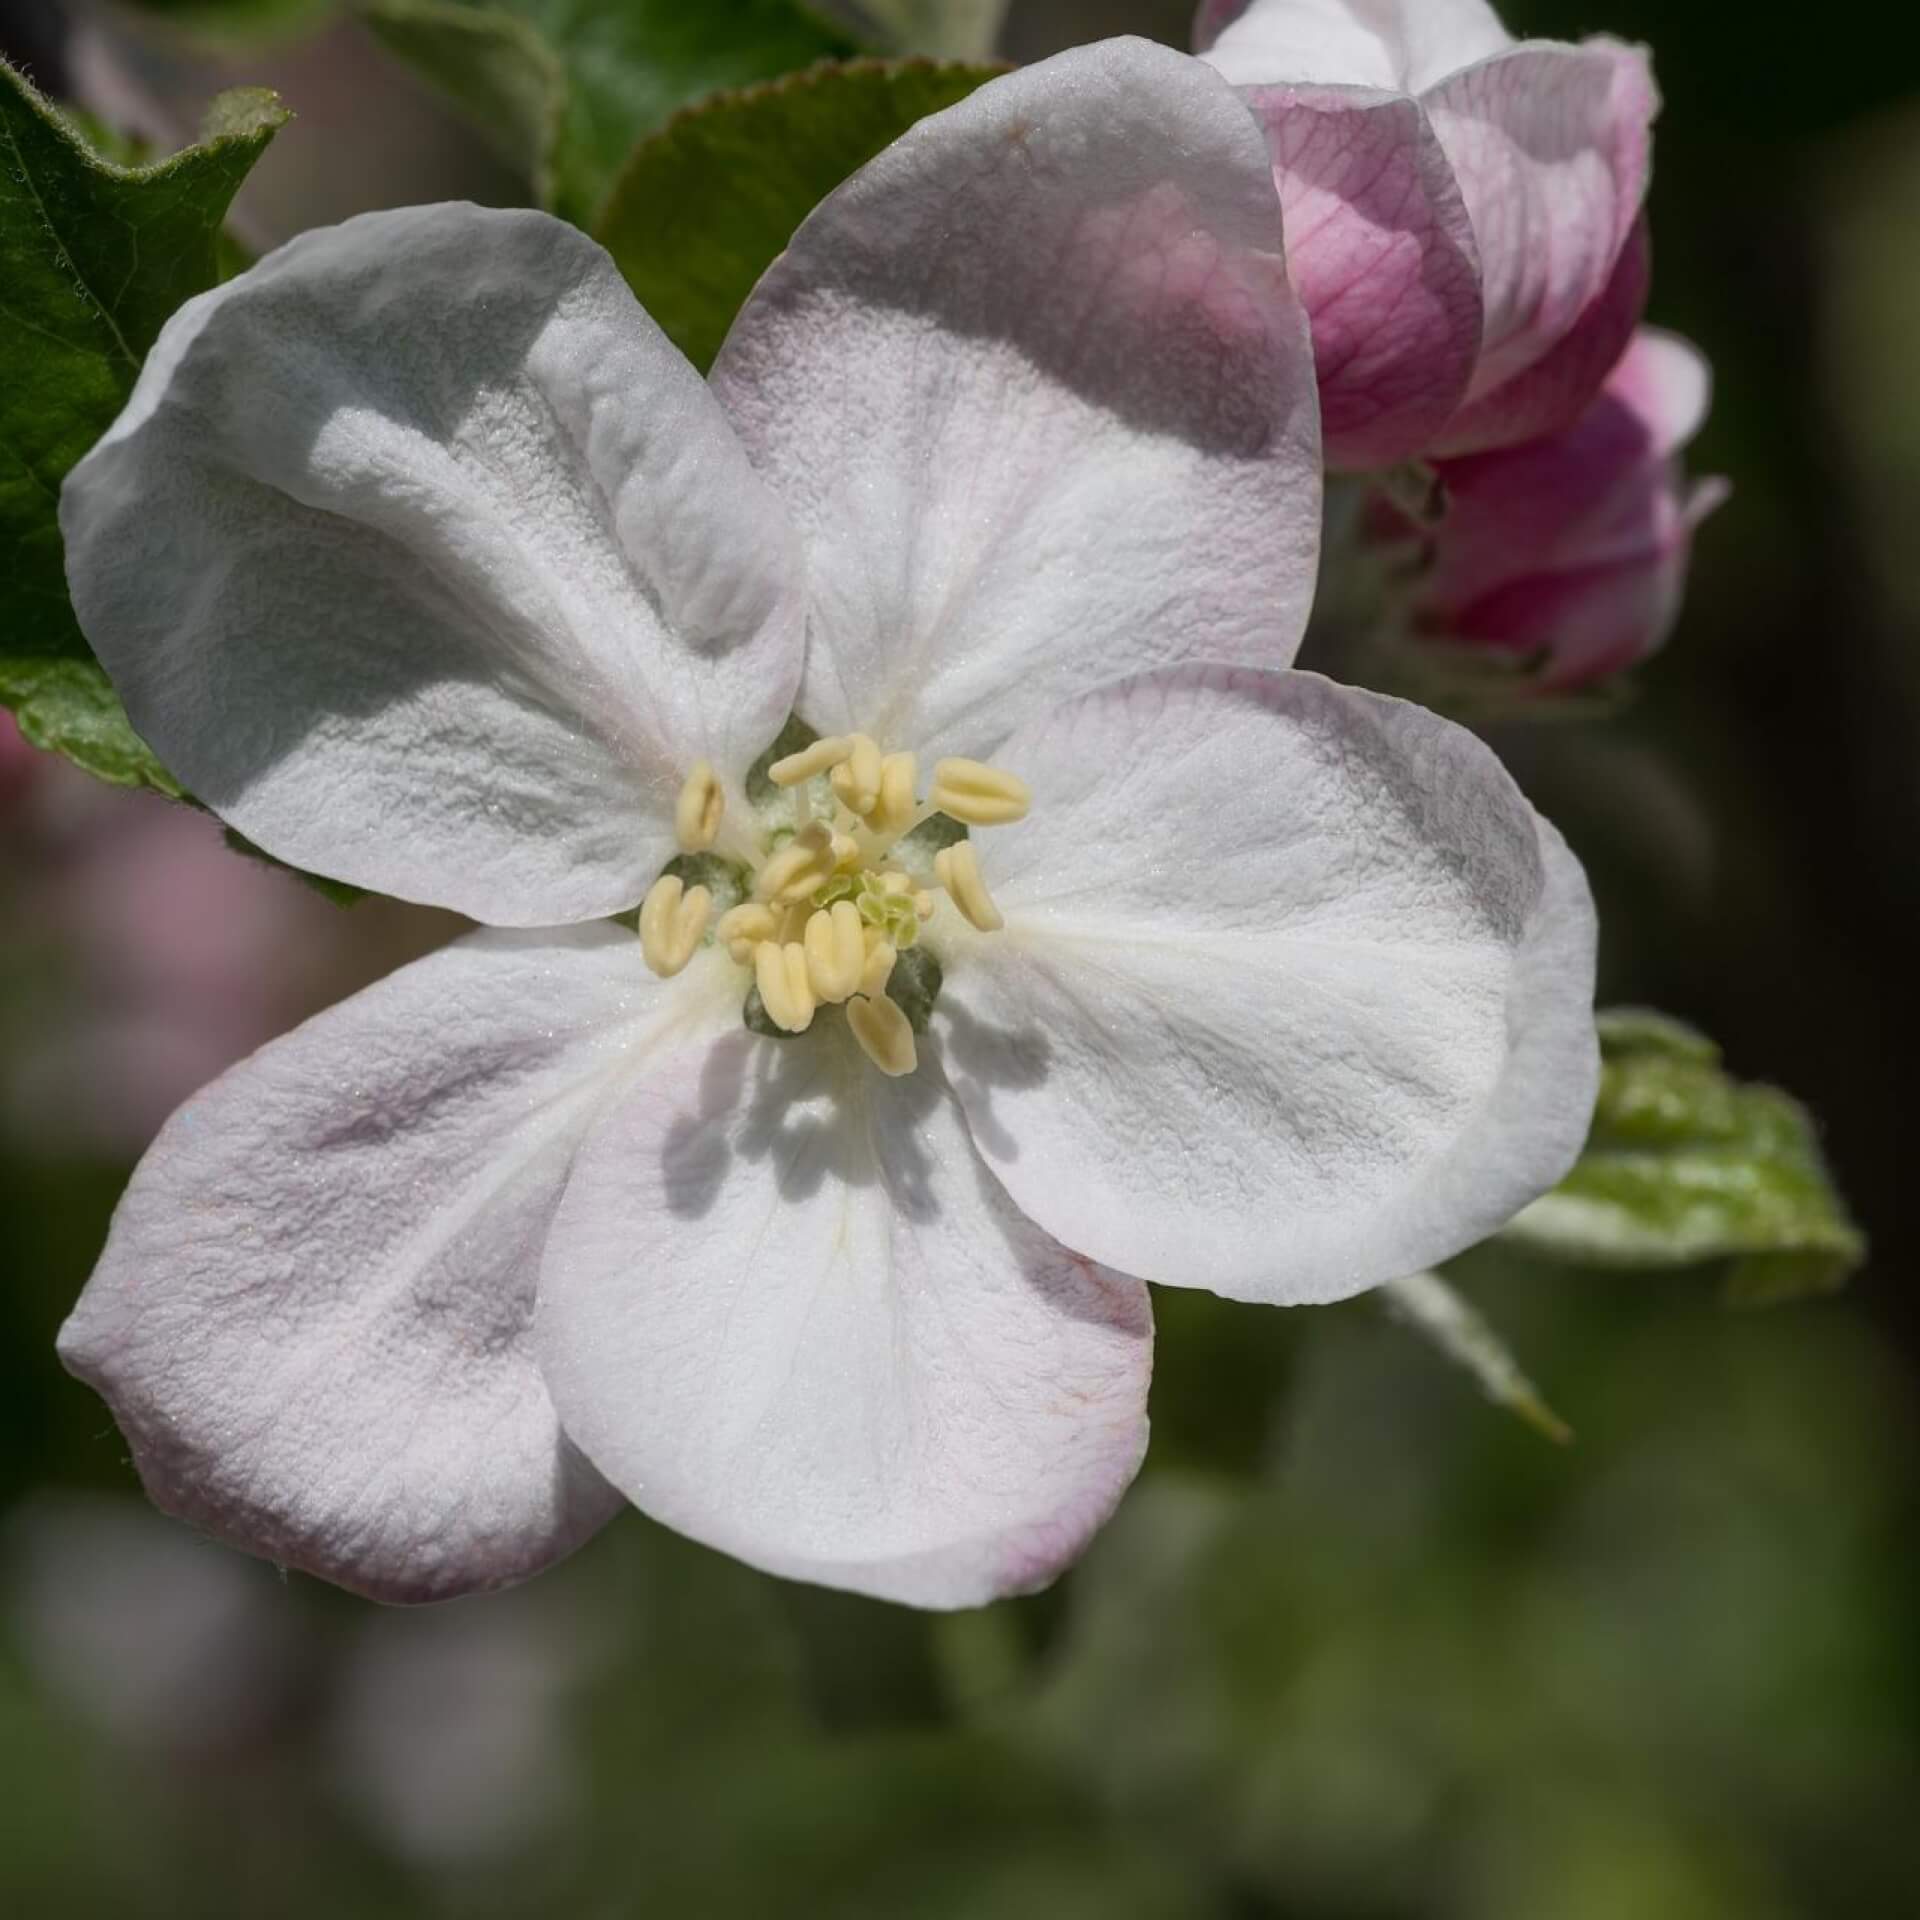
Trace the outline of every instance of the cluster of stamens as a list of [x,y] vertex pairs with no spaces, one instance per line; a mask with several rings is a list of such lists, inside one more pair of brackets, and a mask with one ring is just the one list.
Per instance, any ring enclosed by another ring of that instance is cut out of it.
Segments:
[[[822,1005],[843,1005],[849,1028],[870,1060],[889,1076],[910,1073],[918,1060],[912,1023],[887,988],[901,953],[917,944],[921,928],[938,910],[940,891],[972,926],[991,933],[1004,925],[966,838],[942,847],[933,857],[931,874],[916,872],[903,842],[937,813],[973,828],[1008,824],[1025,817],[1031,794],[1018,777],[980,762],[952,757],[937,762],[928,796],[918,797],[915,755],[883,752],[870,736],[858,733],[821,739],[770,766],[769,779],[792,798],[792,819],[772,826],[744,849],[753,875],[751,897],[721,913],[711,932],[736,963],[749,968],[768,1021],[786,1033],[804,1032]],[[668,978],[686,966],[707,936],[713,903],[710,890],[668,872],[652,885],[639,912],[643,956],[655,973]],[[706,853],[721,836],[725,793],[711,765],[703,760],[687,776],[676,806],[676,834],[683,853]]]

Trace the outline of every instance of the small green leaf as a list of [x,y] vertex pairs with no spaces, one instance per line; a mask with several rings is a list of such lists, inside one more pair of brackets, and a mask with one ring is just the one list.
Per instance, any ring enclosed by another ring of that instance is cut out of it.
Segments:
[[1386,1308],[1394,1317],[1424,1337],[1449,1360],[1469,1373],[1490,1401],[1510,1411],[1556,1444],[1570,1444],[1572,1432],[1540,1395],[1503,1340],[1479,1311],[1439,1274],[1424,1271],[1389,1283],[1381,1289]]
[[852,39],[795,0],[500,0],[360,0],[359,11],[378,35],[490,128],[533,178],[544,205],[584,225],[592,219],[633,145],[682,107],[718,89],[743,86],[858,50]]
[[707,368],[754,284],[818,201],[920,119],[955,103],[1003,70],[996,67],[866,60],[814,68],[762,87],[718,97],[679,115],[636,148],[614,187],[595,229],[647,310],[696,366]]
[[73,127],[17,73],[0,63],[0,286],[9,328],[8,378],[0,388],[0,575],[6,582],[0,660],[89,658],[68,601],[57,515],[60,485],[69,470],[116,417],[161,326],[185,299],[217,282],[218,237],[230,200],[286,115],[270,95],[253,90],[215,102],[206,141],[153,165],[124,167],[96,156]]
[[991,56],[1007,13],[1009,0],[856,0],[860,11],[875,29],[874,38],[892,50],[954,60],[984,60]]
[[1865,1256],[1865,1240],[1849,1218],[1822,1160],[1811,1120],[1797,1102],[1770,1086],[1740,1083],[1726,1073],[1711,1040],[1661,1015],[1629,1010],[1601,1016],[1602,1082],[1590,1138],[1579,1162],[1559,1187],[1524,1211],[1506,1230],[1506,1237],[1553,1256],[1605,1266],[1663,1268],[1729,1259],[1728,1297],[1743,1303],[1765,1302],[1838,1289]]
[[176,800],[184,797],[182,789],[135,733],[103,669],[90,658],[0,658],[0,704],[13,709],[22,735],[36,747],[59,753],[99,779],[118,785],[150,788]]

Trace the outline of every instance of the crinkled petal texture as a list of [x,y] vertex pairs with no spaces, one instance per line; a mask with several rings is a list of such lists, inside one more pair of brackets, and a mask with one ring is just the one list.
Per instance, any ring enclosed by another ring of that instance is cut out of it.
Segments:
[[233,281],[187,304],[165,329],[119,422],[69,478],[61,502],[70,581],[80,621],[141,731],[192,790],[270,853],[334,877],[502,924],[559,924],[631,906],[672,851],[672,800],[696,758],[739,775],[782,725],[799,679],[803,616],[797,542],[702,383],[642,312],[601,248],[546,215],[449,205],[373,214],[302,236]]
[[1280,217],[1261,134],[1232,90],[1200,63],[1139,40],[1111,40],[1022,69],[919,124],[815,209],[740,316],[714,369],[714,386],[760,469],[789,505],[807,543],[812,601],[802,714],[824,731],[856,726],[927,753],[990,751],[1026,711],[1124,671],[1196,658],[1286,663],[1296,650],[1313,590],[1320,517],[1319,444],[1311,344],[1282,259]]
[[607,926],[540,934],[481,932],[405,969],[262,1050],[186,1105],[159,1135],[117,1212],[107,1248],[59,1342],[64,1362],[108,1399],[156,1503],[234,1544],[385,1600],[420,1601],[511,1583],[565,1554],[617,1510],[618,1498],[565,1439],[529,1345],[538,1258],[571,1161],[593,1118],[635,1060],[705,1005],[698,993],[662,988],[644,969],[632,934]]
[[1485,334],[1467,401],[1474,412],[1436,445],[1435,453],[1516,441],[1562,426],[1579,414],[1620,356],[1638,320],[1647,282],[1643,235],[1635,236],[1648,180],[1652,121],[1659,102],[1644,51],[1602,39],[1576,46],[1522,45],[1452,75],[1426,93],[1422,103],[1451,164],[1473,226],[1481,264]]
[[546,1377],[568,1432],[609,1479],[653,1517],[765,1570],[931,1607],[965,1606],[1044,1584],[1076,1555],[1130,1482],[1144,1451],[1151,1331],[1146,1289],[1067,1250],[1023,1217],[977,1155],[929,1047],[915,1075],[889,1081],[868,1068],[837,1022],[775,1047],[743,1034],[736,1023],[658,1059],[591,1136],[554,1223],[543,1268],[537,1333]]
[[1094,1258],[1147,1279],[1280,1304],[1333,1300],[1448,1257],[1485,1236],[1565,1173],[1585,1137],[1598,1070],[1592,1016],[1595,922],[1581,870],[1479,740],[1422,709],[1301,675],[1204,668],[1146,675],[1088,695],[1024,729],[1006,748],[1036,790],[1030,819],[993,837],[984,865],[1008,927],[954,955],[934,1021],[977,1144],[1020,1206],[1045,1229]]
[[1310,320],[1319,388],[1326,462],[1335,469],[1363,470],[1411,459],[1433,444],[1464,400],[1480,352],[1482,321],[1479,260],[1473,231],[1450,166],[1422,109],[1407,96],[1353,87],[1249,87],[1245,96],[1265,132],[1284,215],[1290,275]]
[[1417,94],[1446,75],[1510,46],[1511,38],[1485,0],[1203,0],[1194,25],[1193,46],[1224,74],[1242,84],[1281,80],[1363,85]]

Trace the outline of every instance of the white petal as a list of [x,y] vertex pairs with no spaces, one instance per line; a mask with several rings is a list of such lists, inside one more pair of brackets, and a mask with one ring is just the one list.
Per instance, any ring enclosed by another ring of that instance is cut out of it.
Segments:
[[1196,23],[1195,45],[1212,65],[1238,84],[1330,83],[1364,85],[1417,93],[1452,72],[1512,44],[1487,0],[1250,0],[1205,0]]
[[302,236],[235,280],[187,304],[162,333],[122,418],[68,480],[61,507],[75,607],[138,728],[188,787],[263,847],[298,866],[500,924],[550,924],[631,906],[672,850],[672,799],[696,759],[741,773],[786,718],[800,667],[798,557],[792,534],[698,379],[641,311],[605,254],[573,228],[542,215],[451,205],[375,214]]
[[1007,745],[1036,795],[1027,822],[980,838],[983,869],[1009,925],[999,936],[947,929],[946,982],[934,1019],[977,1143],[1023,1210],[1074,1248],[1143,1278],[1280,1303],[1332,1300],[1438,1261],[1479,1240],[1564,1173],[1583,1141],[1594,1095],[1593,914],[1579,869],[1480,741],[1424,710],[1303,675],[1191,669],[1124,682],[1041,719]]
[[1282,262],[1279,208],[1261,135],[1232,91],[1197,62],[1143,42],[1119,39],[1062,55],[996,81],[915,127],[814,211],[739,318],[714,371],[715,390],[807,537],[812,603],[803,714],[826,732],[856,726],[924,754],[989,752],[1036,700],[1058,699],[1125,671],[1197,658],[1286,663],[1296,651],[1312,591],[1321,503],[1311,344]]
[[736,1030],[659,1061],[597,1128],[581,1155],[547,1245],[537,1329],[547,1380],[569,1435],[626,1495],[655,1518],[768,1571],[932,1607],[962,1606],[1043,1584],[1079,1551],[1133,1476],[1143,1450],[1151,1333],[1145,1290],[1063,1249],[1021,1216],[977,1156],[927,1049],[914,1075],[886,1081],[859,1058],[835,1013],[802,1038],[773,1044]]
[[472,935],[325,1013],[226,1074],[174,1116],[135,1174],[100,1263],[60,1339],[64,1362],[108,1398],[155,1502],[234,1544],[386,1600],[420,1600],[513,1582],[567,1552],[615,1511],[619,1501],[563,1438],[528,1343],[538,1255],[571,1158],[599,1102],[652,1035],[701,1004],[697,975],[663,986],[643,970],[634,935],[605,925],[570,932]]

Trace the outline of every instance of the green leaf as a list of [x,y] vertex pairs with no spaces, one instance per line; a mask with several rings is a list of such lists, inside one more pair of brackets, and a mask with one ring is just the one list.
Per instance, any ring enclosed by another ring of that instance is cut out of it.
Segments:
[[874,38],[894,50],[953,60],[983,60],[991,57],[1008,9],[1008,0],[858,0],[859,8],[875,29]]
[[1003,70],[997,67],[910,62],[859,61],[813,69],[772,84],[714,99],[682,114],[636,148],[595,228],[649,313],[698,367],[709,366],[735,315],[758,279],[819,200],[924,116],[952,105]]
[[70,756],[105,779],[179,792],[133,733],[79,631],[67,595],[56,505],[64,476],[116,417],[161,326],[182,302],[218,279],[220,227],[233,195],[287,114],[270,93],[250,88],[215,101],[204,142],[152,165],[121,166],[94,154],[74,127],[12,69],[0,64],[0,304],[9,328],[8,371],[0,398],[0,699],[17,708],[27,737]]
[[1511,1411],[1548,1439],[1563,1445],[1571,1442],[1573,1433],[1550,1407],[1519,1364],[1500,1334],[1465,1297],[1438,1273],[1420,1272],[1386,1284],[1381,1291],[1385,1306],[1394,1317],[1429,1341],[1442,1355],[1471,1376],[1491,1403]]
[[102,781],[120,785],[150,788],[178,800],[184,793],[132,728],[104,670],[90,658],[0,658],[0,704],[13,709],[22,735],[35,746],[59,753]]
[[1507,1229],[1505,1237],[1557,1257],[1606,1266],[1659,1269],[1729,1259],[1728,1297],[1745,1304],[1767,1302],[1837,1289],[1865,1257],[1865,1243],[1831,1182],[1806,1110],[1774,1087],[1738,1082],[1726,1073],[1711,1040],[1678,1022],[1640,1009],[1601,1015],[1602,1081],[1593,1125],[1583,1157],[1559,1187],[1524,1211]]
[[592,219],[635,142],[662,125],[675,111],[719,89],[744,86],[859,50],[851,38],[793,0],[498,0],[361,0],[360,12],[377,34],[489,127],[533,179],[543,204],[584,225]]

